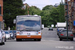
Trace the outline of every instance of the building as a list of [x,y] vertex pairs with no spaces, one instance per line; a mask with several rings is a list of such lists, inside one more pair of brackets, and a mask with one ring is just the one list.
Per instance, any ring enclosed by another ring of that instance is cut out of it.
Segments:
[[3,23],[4,25],[3,20],[3,0],[0,0],[0,29],[3,29],[4,27],[4,26]]
[[[67,15],[68,15],[68,29],[70,29],[71,30],[75,26],[74,24],[74,21],[75,21],[75,15],[74,15],[75,14],[75,0],[65,0],[65,16],[67,18]],[[68,5],[67,4],[68,4]],[[68,13],[68,14],[67,14]]]

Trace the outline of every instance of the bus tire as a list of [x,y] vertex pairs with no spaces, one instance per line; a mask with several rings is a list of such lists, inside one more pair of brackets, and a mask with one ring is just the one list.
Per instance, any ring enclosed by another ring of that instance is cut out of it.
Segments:
[[33,40],[36,41],[36,39]]
[[41,39],[38,39],[38,41],[41,41]]
[[19,41],[19,39],[16,39],[16,41]]

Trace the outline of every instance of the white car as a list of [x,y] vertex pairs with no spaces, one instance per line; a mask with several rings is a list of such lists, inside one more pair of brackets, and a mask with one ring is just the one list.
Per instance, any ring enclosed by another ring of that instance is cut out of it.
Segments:
[[5,33],[4,32],[0,30],[0,44],[5,44],[5,39],[6,41],[5,37]]
[[6,37],[6,39],[10,39],[10,35],[9,31],[5,31]]

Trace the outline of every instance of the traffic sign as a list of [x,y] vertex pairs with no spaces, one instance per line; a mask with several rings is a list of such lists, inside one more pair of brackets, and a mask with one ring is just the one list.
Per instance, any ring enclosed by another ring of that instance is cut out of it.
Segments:
[[73,25],[75,26],[75,21],[73,21]]

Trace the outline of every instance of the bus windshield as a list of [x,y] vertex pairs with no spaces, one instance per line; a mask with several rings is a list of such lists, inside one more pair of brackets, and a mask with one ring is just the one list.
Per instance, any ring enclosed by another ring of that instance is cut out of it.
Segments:
[[[34,31],[38,30],[39,31],[41,27],[40,25],[40,21],[41,22],[39,18],[36,18],[36,20],[32,19],[32,17],[27,18],[29,19],[24,18],[22,19],[20,18],[17,22],[17,30],[34,30]],[[35,18],[35,17],[34,16],[34,18]]]

